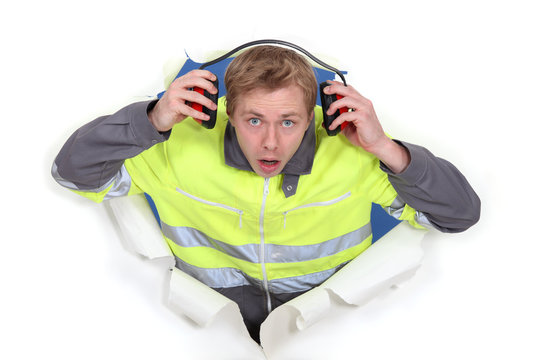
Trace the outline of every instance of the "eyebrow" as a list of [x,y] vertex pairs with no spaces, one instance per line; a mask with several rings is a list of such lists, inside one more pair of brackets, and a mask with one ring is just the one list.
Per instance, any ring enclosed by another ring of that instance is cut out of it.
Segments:
[[[280,116],[283,118],[295,117],[299,117],[298,113],[293,111],[294,112],[291,112],[285,113]],[[250,110],[246,112],[246,114],[251,115],[262,118],[263,116],[264,118],[263,114],[261,114],[254,110]]]
[[251,115],[253,115],[257,117],[263,117],[263,115],[255,111],[251,110],[249,111],[247,111],[246,114]]
[[291,117],[299,117],[299,114],[295,112],[290,112],[292,113],[288,113],[282,114],[282,117],[286,118]]

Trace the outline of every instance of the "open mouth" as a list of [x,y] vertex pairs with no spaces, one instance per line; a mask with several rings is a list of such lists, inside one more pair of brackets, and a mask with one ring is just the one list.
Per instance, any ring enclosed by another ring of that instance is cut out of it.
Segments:
[[265,174],[271,174],[275,172],[279,169],[280,165],[280,161],[278,160],[258,159],[259,169]]

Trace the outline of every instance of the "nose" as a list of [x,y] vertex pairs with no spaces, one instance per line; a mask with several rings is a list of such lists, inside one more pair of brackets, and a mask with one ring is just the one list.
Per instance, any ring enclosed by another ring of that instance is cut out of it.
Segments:
[[263,138],[263,147],[267,150],[273,151],[277,149],[278,147],[279,142],[279,138],[278,129],[275,128],[275,126],[269,126],[267,128]]

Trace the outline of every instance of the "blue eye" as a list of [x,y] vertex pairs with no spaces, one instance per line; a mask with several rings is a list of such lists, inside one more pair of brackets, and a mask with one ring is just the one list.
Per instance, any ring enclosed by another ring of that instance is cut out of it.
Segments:
[[294,122],[290,120],[284,120],[282,123],[283,126],[286,127],[292,127],[294,124]]
[[249,120],[249,123],[254,126],[258,126],[260,123],[261,122],[260,119],[254,118],[253,118]]

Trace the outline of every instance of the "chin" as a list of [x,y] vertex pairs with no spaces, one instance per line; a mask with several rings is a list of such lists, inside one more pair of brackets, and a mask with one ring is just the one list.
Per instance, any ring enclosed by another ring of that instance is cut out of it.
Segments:
[[262,172],[260,171],[255,173],[258,175],[264,178],[271,178],[280,174],[281,170],[279,172],[275,172],[268,174]]
[[283,169],[284,168],[279,168],[269,173],[262,171],[264,170],[258,169],[255,172],[256,174],[260,176],[266,178],[270,178],[279,175]]

